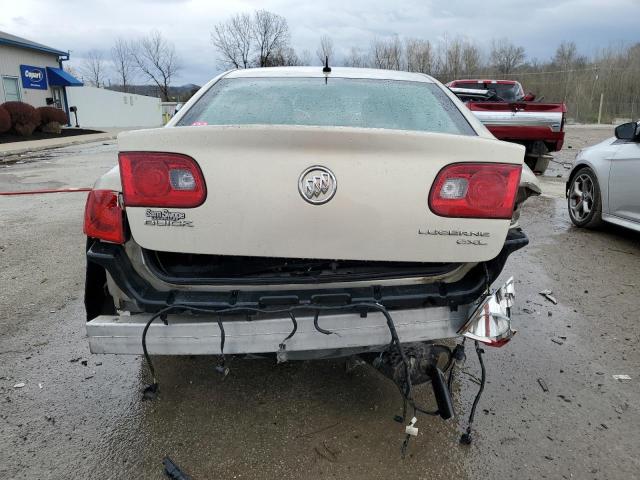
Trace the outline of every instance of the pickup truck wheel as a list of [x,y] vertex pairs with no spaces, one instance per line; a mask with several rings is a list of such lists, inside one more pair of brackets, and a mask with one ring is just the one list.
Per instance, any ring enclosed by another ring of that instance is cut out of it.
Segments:
[[550,156],[547,154],[542,154],[538,155],[525,155],[525,162],[534,173],[539,175],[544,174],[548,167],[550,160]]
[[594,228],[602,224],[601,213],[601,194],[597,178],[594,172],[589,168],[583,168],[574,175],[569,188],[568,195],[568,209],[571,220],[576,226],[581,227]]

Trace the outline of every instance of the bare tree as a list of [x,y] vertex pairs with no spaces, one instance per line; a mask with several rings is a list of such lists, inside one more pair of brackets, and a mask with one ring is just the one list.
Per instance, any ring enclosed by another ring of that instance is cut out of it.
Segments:
[[376,68],[392,70],[403,70],[403,52],[402,45],[398,37],[395,36],[388,39],[375,39],[371,45],[371,56],[373,64]]
[[494,40],[492,41],[491,54],[491,60],[493,65],[500,74],[507,75],[513,72],[515,69],[523,64],[526,56],[524,48],[515,45],[505,38],[498,41]]
[[133,58],[130,44],[122,38],[117,38],[114,45],[111,50],[111,58],[116,75],[123,92],[127,92],[130,84],[134,77],[136,70],[136,64],[134,58]]
[[369,66],[369,61],[366,54],[359,49],[352,46],[349,53],[346,57],[343,63],[345,67],[352,67],[361,68]]
[[333,61],[333,54],[334,52],[332,39],[328,35],[323,35],[320,39],[320,43],[319,47],[316,51],[316,54],[321,64],[325,64],[325,59],[327,58],[331,61]]
[[78,70],[76,67],[69,65],[65,63],[64,66],[64,71],[68,72],[70,74],[74,77],[78,78],[82,77],[82,74]]
[[476,75],[481,68],[482,62],[481,53],[478,47],[470,42],[465,40],[463,43],[461,56],[462,58],[463,74],[468,77],[471,76]]
[[311,65],[311,59],[312,57],[311,53],[308,49],[304,49],[299,55],[300,64],[303,65]]
[[431,43],[427,40],[412,38],[408,38],[405,42],[405,50],[407,71],[416,72],[429,74],[433,73],[435,57]]
[[181,67],[173,44],[166,40],[159,31],[154,30],[147,36],[138,41],[132,51],[133,58],[141,72],[150,80],[156,84],[159,90],[163,101],[169,101],[169,88],[172,80]]
[[83,76],[90,85],[97,87],[104,85],[106,69],[105,61],[101,52],[97,50],[90,50],[87,56],[82,63],[81,70]]
[[271,63],[270,57],[279,51],[288,46],[290,37],[288,25],[286,19],[281,16],[265,10],[257,10],[254,15],[254,19],[252,27],[253,33],[253,38],[256,43],[256,52],[257,56],[256,61],[257,66],[262,67],[269,66]]
[[268,58],[268,63],[264,66],[300,66],[303,64],[293,48],[286,46],[284,46],[272,53]]
[[212,43],[219,53],[224,63],[229,66],[236,68],[249,68],[253,49],[254,28],[252,16],[246,13],[236,15],[226,22],[218,23],[211,34],[211,39]]

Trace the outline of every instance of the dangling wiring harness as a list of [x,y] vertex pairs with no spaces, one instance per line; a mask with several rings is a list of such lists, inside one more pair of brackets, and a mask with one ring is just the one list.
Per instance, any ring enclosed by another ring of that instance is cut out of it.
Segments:
[[[146,338],[150,327],[155,320],[160,319],[168,326],[168,314],[186,312],[218,316],[217,323],[220,330],[220,347],[219,362],[215,369],[225,377],[229,372],[225,362],[224,350],[226,338],[223,317],[233,315],[285,314],[292,320],[292,330],[280,344],[280,350],[277,354],[278,361],[286,360],[286,341],[294,336],[299,326],[295,315],[306,312],[314,315],[313,326],[319,332],[326,335],[335,333],[320,327],[319,322],[321,313],[352,312],[363,314],[371,312],[379,312],[385,317],[391,340],[384,352],[397,354],[401,363],[403,372],[399,379],[395,381],[403,400],[403,415],[394,417],[397,422],[406,423],[408,409],[412,409],[413,417],[405,429],[405,438],[402,445],[401,452],[404,458],[411,436],[417,435],[416,414],[421,414],[433,416],[441,416],[446,419],[453,416],[453,409],[450,399],[451,389],[456,365],[464,362],[465,356],[464,349],[465,339],[452,350],[444,346],[438,346],[448,356],[444,372],[449,372],[446,384],[442,378],[442,372],[435,367],[429,372],[438,404],[438,409],[430,410],[418,404],[414,398],[411,364],[403,346],[400,341],[392,316],[383,304],[370,302],[364,302],[344,305],[295,305],[283,307],[261,308],[238,306],[218,309],[197,307],[189,305],[175,304],[166,307],[153,314],[146,323],[142,333],[142,347],[145,359],[152,377],[152,383],[144,389],[143,398],[151,400],[157,397],[159,386],[154,366],[148,350]],[[469,417],[468,426],[460,441],[463,445],[471,443],[471,431],[476,409],[486,381],[486,373],[482,356],[483,352],[476,340],[475,347],[481,367],[481,376],[480,387],[475,397]]]

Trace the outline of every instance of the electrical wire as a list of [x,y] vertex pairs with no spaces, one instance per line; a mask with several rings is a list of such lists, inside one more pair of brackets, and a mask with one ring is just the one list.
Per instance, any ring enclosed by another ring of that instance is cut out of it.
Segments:
[[[155,313],[148,321],[143,330],[142,341],[143,353],[152,375],[154,383],[157,385],[155,370],[146,345],[146,335],[151,324],[160,316],[174,310],[178,310],[220,315],[244,313],[249,314],[271,314],[286,313],[290,315],[296,311],[313,311],[317,314],[314,318],[316,324],[319,313],[325,311],[347,311],[359,309],[367,309],[377,311],[384,315],[391,339],[387,349],[395,349],[398,353],[404,368],[405,375],[404,382],[404,389],[399,388],[404,399],[415,411],[429,415],[437,415],[437,412],[431,411],[418,405],[413,398],[413,387],[410,374],[410,365],[400,341],[392,318],[386,307],[379,303],[363,302],[353,304],[336,306],[318,305],[298,305],[285,308],[267,309],[251,307],[237,306],[220,309],[212,309],[180,304],[173,304]],[[224,342],[224,333],[222,329],[221,336]],[[327,330],[324,330],[329,333],[334,333]]]
[[4,191],[0,192],[0,196],[6,196],[29,195],[39,194],[58,193],[67,193],[84,192],[88,192],[93,189],[89,187],[67,187],[69,188],[53,189],[42,189],[38,190],[18,191]]
[[460,438],[460,442],[467,445],[471,443],[472,439],[471,432],[473,423],[475,418],[475,414],[479,401],[484,389],[486,381],[486,370],[483,358],[484,350],[479,346],[479,342],[475,340],[475,348],[481,368],[481,380],[479,389],[474,399],[469,417],[468,424],[466,431]]
[[321,328],[318,323],[319,319],[320,312],[318,311],[314,314],[314,319],[313,324],[316,330],[321,333],[325,335],[330,335],[334,333],[334,332]]
[[217,321],[218,326],[219,326],[221,338],[220,341],[220,354],[224,359],[224,348],[225,344],[226,336],[224,328],[223,323],[220,318]]
[[282,345],[283,344],[288,340],[294,336],[297,331],[298,325],[297,326],[297,321],[295,316],[292,312],[288,312],[291,320],[293,324],[293,328],[289,335],[282,341]]

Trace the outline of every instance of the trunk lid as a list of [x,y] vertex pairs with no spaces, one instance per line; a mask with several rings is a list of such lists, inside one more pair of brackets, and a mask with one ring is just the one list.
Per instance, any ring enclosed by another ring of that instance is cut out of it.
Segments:
[[[425,262],[475,262],[493,259],[502,248],[510,223],[509,219],[444,218],[431,213],[428,203],[429,190],[438,172],[448,164],[462,162],[493,162],[523,164],[524,147],[482,137],[432,133],[334,127],[255,126],[229,127],[203,126],[166,128],[122,133],[118,139],[120,151],[149,151],[181,153],[192,157],[199,165],[206,181],[207,199],[199,207],[187,209],[171,208],[166,215],[175,219],[183,213],[185,222],[158,221],[160,208],[125,207],[133,239],[145,249],[169,252],[226,255],[326,259]],[[334,175],[337,188],[332,198],[322,204],[308,203],[299,190],[307,187],[321,191],[330,179],[314,172],[299,185],[301,174],[314,165],[325,167]]]

